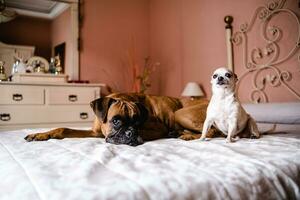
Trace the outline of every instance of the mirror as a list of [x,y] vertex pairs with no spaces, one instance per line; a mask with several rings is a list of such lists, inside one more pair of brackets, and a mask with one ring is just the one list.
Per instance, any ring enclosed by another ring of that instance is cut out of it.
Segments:
[[10,75],[12,70],[12,66],[15,61],[14,55],[21,56],[24,60],[29,60],[30,57],[35,56],[45,58],[49,63],[51,58],[59,54],[64,74],[68,75],[70,80],[79,80],[79,56],[78,45],[79,31],[78,12],[79,0],[8,0],[10,1],[0,0],[0,60],[5,61],[5,69],[6,75]]

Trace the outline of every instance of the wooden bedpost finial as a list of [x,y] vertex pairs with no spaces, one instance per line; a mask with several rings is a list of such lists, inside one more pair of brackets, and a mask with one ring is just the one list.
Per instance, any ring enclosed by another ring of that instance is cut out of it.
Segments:
[[227,29],[228,28],[232,28],[231,23],[232,25],[233,19],[233,17],[228,15],[224,17],[224,21],[226,24],[225,28]]

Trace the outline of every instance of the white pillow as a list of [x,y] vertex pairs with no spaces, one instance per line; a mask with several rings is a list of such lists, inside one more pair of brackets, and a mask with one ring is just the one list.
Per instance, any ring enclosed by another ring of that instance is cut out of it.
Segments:
[[248,113],[258,122],[265,123],[273,123],[294,124],[300,124],[300,102],[293,102],[289,103],[273,103],[251,104],[243,104],[243,106]]

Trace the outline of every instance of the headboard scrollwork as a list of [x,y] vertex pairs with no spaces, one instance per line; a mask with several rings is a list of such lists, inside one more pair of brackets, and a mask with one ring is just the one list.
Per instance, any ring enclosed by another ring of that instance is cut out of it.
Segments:
[[[282,86],[286,89],[298,99],[300,100],[300,91],[298,91],[289,84],[293,79],[292,74],[290,71],[284,68],[283,64],[296,55],[300,47],[300,24],[299,19],[295,12],[287,8],[284,8],[287,0],[274,0],[265,6],[261,6],[257,8],[249,23],[244,23],[240,25],[239,30],[234,33],[231,38],[231,42],[235,45],[242,45],[242,57],[243,73],[239,76],[239,80],[237,88],[239,92],[239,87],[242,79],[249,75],[251,76],[252,86],[250,96],[250,100],[257,103],[264,102],[268,102],[268,96],[265,89],[267,85],[274,87],[278,87]],[[276,16],[283,15],[294,21],[297,26],[296,28],[297,32],[297,36],[294,41],[288,40],[293,43],[289,46],[292,46],[288,50],[280,51],[281,49],[279,42],[281,40],[284,33],[288,33],[288,30],[284,30],[273,21],[272,25],[270,22]],[[250,31],[252,30],[254,25],[257,21],[259,22],[261,37],[265,47],[250,47],[248,39]],[[300,53],[297,58],[298,62],[297,64],[300,68]],[[270,70],[266,73],[261,73],[266,70]],[[300,74],[300,69],[298,71]]]

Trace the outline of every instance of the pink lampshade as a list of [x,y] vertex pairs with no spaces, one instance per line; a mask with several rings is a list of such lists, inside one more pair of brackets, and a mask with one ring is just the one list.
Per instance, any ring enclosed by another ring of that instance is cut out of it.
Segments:
[[194,82],[191,82],[187,83],[181,95],[183,96],[190,97],[199,97],[204,96],[204,94],[198,83]]

